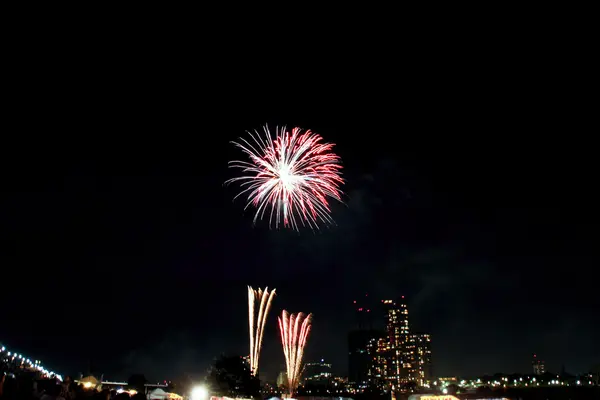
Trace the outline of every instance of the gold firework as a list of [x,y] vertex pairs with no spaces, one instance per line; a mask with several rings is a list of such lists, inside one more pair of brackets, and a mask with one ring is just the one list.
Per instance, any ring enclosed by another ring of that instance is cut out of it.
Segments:
[[[259,360],[263,337],[266,319],[271,306],[272,301],[275,295],[275,288],[269,293],[268,288],[255,290],[248,285],[249,328],[250,344],[250,369],[253,375],[257,376],[258,370]],[[255,309],[257,302],[259,306],[258,311],[258,315],[256,315]]]
[[284,354],[286,362],[289,393],[289,397],[293,398],[299,383],[302,371],[302,362],[304,350],[311,327],[312,314],[307,315],[303,313],[289,314],[285,309],[278,319]]

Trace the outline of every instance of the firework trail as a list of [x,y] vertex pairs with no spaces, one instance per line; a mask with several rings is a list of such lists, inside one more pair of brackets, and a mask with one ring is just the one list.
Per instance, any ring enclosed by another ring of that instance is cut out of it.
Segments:
[[277,128],[274,139],[266,125],[263,134],[249,132],[251,139],[240,138],[238,142],[231,142],[249,156],[251,161],[230,161],[230,167],[242,169],[244,176],[228,180],[225,184],[241,181],[242,190],[235,198],[248,193],[248,200],[245,209],[252,205],[257,209],[254,219],[255,225],[259,218],[263,219],[269,208],[269,225],[275,224],[276,228],[283,226],[298,230],[300,224],[317,230],[319,221],[326,224],[333,223],[328,198],[333,198],[341,202],[341,193],[340,186],[345,182],[341,177],[340,157],[331,151],[334,144],[322,142],[321,136],[309,130],[304,131],[300,128],[293,128],[290,133],[285,127]]
[[[259,362],[260,353],[262,346],[264,328],[267,316],[271,306],[272,301],[275,295],[275,288],[269,293],[268,288],[255,290],[248,285],[249,328],[250,346],[250,369],[253,375],[257,375]],[[258,314],[256,314],[255,308],[258,303]]]
[[286,362],[289,393],[289,398],[293,397],[298,386],[302,371],[302,360],[307,339],[311,326],[312,314],[305,315],[304,313],[290,314],[285,310],[278,319],[284,354]]

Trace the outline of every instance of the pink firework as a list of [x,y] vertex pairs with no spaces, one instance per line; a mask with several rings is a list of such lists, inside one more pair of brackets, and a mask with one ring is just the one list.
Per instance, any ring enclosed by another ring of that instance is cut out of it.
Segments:
[[311,329],[312,314],[307,315],[303,313],[294,314],[290,314],[284,309],[278,320],[287,371],[289,398],[293,398],[296,391],[302,374],[303,366],[303,357],[307,339]]
[[328,197],[341,202],[341,192],[340,187],[344,182],[341,176],[340,158],[332,150],[334,144],[322,142],[321,136],[309,130],[304,131],[296,127],[289,131],[284,127],[277,129],[274,139],[266,125],[262,136],[257,131],[250,133],[251,141],[241,137],[239,142],[232,142],[250,157],[250,161],[230,161],[230,167],[243,169],[244,176],[231,179],[225,183],[241,181],[242,190],[235,198],[248,193],[247,209],[251,204],[257,209],[254,220],[263,219],[269,208],[269,225],[288,227],[298,230],[299,224],[318,229],[318,223],[333,223]]

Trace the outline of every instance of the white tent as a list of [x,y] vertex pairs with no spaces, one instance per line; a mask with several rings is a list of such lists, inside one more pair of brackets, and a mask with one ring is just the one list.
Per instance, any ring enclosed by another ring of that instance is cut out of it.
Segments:
[[148,397],[149,400],[162,400],[169,399],[169,394],[160,388],[157,388],[150,392],[150,393]]
[[182,396],[180,396],[175,393],[166,392],[162,389],[161,388],[157,388],[150,392],[148,396],[148,400],[182,400]]

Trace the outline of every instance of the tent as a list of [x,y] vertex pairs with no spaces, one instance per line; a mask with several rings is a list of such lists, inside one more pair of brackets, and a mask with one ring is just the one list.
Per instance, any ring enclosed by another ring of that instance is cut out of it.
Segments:
[[156,388],[149,393],[148,398],[150,400],[160,400],[169,399],[168,395],[165,391],[160,388]]
[[174,393],[169,393],[160,388],[157,388],[150,392],[148,396],[148,400],[177,400],[182,399],[182,397]]

